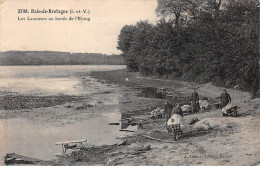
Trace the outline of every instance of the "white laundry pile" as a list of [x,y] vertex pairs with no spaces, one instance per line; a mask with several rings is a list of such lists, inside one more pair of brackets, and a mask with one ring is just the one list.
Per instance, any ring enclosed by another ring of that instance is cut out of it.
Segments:
[[183,117],[177,114],[173,114],[169,120],[167,121],[167,125],[171,126],[170,125],[180,124],[180,128],[183,129],[185,128],[185,126],[184,122]]
[[230,103],[228,104],[223,108],[222,109],[222,113],[227,114],[229,109],[233,108],[234,106]]
[[189,113],[193,110],[192,109],[190,105],[185,105],[181,106],[182,111],[185,113]]
[[151,115],[154,116],[162,116],[164,113],[164,109],[162,109],[158,107],[159,108],[157,108],[151,112]]
[[200,109],[209,109],[210,107],[210,103],[206,100],[199,100]]

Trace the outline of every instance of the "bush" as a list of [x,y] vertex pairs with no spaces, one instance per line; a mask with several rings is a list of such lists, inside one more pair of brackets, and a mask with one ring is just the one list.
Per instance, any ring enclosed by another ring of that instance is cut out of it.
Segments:
[[210,82],[218,86],[231,87],[238,85],[241,89],[249,91],[256,95],[259,88],[259,63],[258,40],[258,14],[259,8],[256,0],[244,1],[237,1],[232,4],[227,5],[214,16],[209,12],[200,13],[189,23],[184,25],[180,24],[174,27],[173,23],[170,21],[161,20],[154,26],[150,24],[146,21],[137,23],[135,26],[125,26],[121,31],[118,42],[118,48],[122,51],[128,67],[133,71],[138,71],[143,75],[157,75],[160,77],[180,77],[189,81],[195,81],[203,83]]

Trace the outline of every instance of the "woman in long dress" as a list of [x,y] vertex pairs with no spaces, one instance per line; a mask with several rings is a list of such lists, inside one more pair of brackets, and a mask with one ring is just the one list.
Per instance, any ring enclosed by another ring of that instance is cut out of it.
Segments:
[[194,92],[192,94],[192,100],[191,105],[193,113],[197,113],[200,109],[199,100],[199,96],[197,92],[196,93],[196,88],[194,88]]

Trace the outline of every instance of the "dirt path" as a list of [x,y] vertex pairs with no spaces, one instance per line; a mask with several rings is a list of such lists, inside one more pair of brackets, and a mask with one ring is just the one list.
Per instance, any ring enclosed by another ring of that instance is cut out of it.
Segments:
[[[249,93],[240,91],[233,89],[228,89],[228,93],[231,95],[233,104],[239,106],[240,118],[235,118],[229,117],[223,118],[220,110],[214,110],[197,114],[185,116],[186,121],[190,118],[196,117],[200,120],[207,120],[210,118],[215,124],[219,123],[224,126],[222,123],[230,123],[227,127],[214,128],[208,133],[200,135],[195,133],[196,134],[187,135],[181,140],[174,143],[165,143],[146,139],[127,146],[122,150],[118,152],[118,157],[116,156],[110,159],[122,165],[255,165],[259,164],[260,150],[260,126],[259,103],[259,99],[251,100],[251,97]],[[105,77],[107,81],[127,86],[132,82],[141,86],[149,86],[164,87],[168,88],[175,84],[179,84],[175,90],[185,94],[189,94],[194,86],[199,87],[198,92],[201,95],[217,100],[223,89],[222,87],[217,87],[209,83],[205,84],[199,84],[183,82],[175,82],[167,80],[161,81],[151,78],[141,77],[137,73],[133,74],[124,72],[123,77],[130,77],[128,82],[122,79],[115,82],[109,78]],[[165,131],[163,122],[154,123],[146,130],[142,133],[152,133],[158,131],[162,133],[157,134],[158,138],[163,138],[165,134],[163,131]],[[150,144],[151,150],[137,155],[130,155],[126,152],[135,146],[135,149],[146,146]]]

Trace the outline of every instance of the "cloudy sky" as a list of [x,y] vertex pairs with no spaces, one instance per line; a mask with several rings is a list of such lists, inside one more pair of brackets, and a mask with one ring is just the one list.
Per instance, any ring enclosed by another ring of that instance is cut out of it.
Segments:
[[[0,0],[4,2],[0,4],[0,51],[17,50],[29,51],[40,50],[76,52],[102,53],[111,54],[117,54],[121,52],[116,49],[117,43],[117,37],[122,27],[128,24],[134,24],[138,21],[143,20],[148,20],[152,23],[156,22],[158,18],[156,17],[155,10],[157,4],[157,0],[44,0]],[[37,9],[68,10],[73,9],[74,11],[78,10],[89,9],[91,14],[86,14],[82,13],[78,15],[74,14],[36,14],[29,13],[23,14],[18,14],[18,9],[28,9],[31,13],[31,9]],[[64,17],[66,18],[70,17],[80,16],[90,18],[91,22],[83,21],[32,21],[27,19],[27,17],[32,18]],[[18,18],[24,18],[27,20],[18,20]]]

